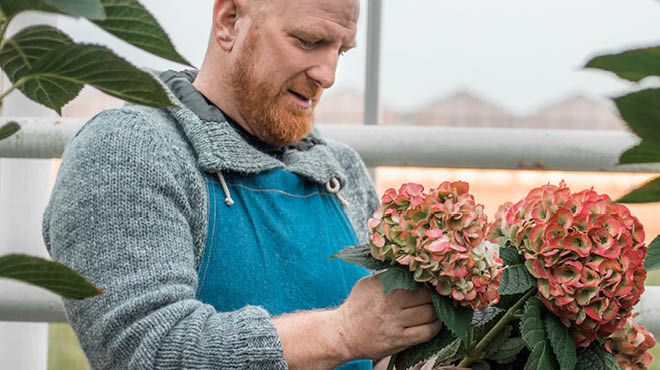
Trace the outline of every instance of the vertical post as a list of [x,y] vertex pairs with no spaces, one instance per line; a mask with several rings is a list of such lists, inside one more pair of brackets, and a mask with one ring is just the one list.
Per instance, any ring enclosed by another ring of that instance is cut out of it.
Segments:
[[[52,160],[8,159],[0,159],[0,255],[11,253],[21,253],[39,256],[47,256],[41,237],[41,218],[49,197],[52,172]],[[48,342],[48,323],[0,323],[0,359],[2,359],[2,368],[21,370],[45,370],[47,366]],[[54,112],[27,99],[17,90],[4,99],[2,114],[9,117],[25,116],[36,117],[56,117]],[[9,35],[26,26],[37,23],[42,24],[57,25],[57,17],[48,15],[28,13],[17,17],[13,20],[7,33]],[[24,284],[3,279],[0,290],[4,292],[9,291],[20,292],[26,288]],[[5,89],[11,86],[7,79],[2,84]]]
[[[364,123],[368,125],[376,125],[380,123],[379,85],[380,79],[380,52],[382,5],[382,0],[367,0],[368,4],[367,15],[368,13],[367,28],[367,49],[364,104]],[[376,184],[375,168],[368,168],[369,175]]]
[[380,50],[382,7],[382,0],[368,0],[367,42],[366,72],[364,105],[364,124],[376,125],[380,123],[379,87],[380,77]]

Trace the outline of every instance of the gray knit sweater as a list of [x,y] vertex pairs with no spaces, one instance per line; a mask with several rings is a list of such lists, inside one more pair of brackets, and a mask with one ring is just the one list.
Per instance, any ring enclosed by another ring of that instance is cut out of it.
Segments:
[[190,84],[195,73],[169,73],[161,75],[179,109],[158,109],[136,106],[102,112],[88,122],[73,139],[66,150],[43,222],[43,236],[47,247],[54,259],[69,265],[105,291],[102,295],[81,301],[64,301],[68,316],[93,369],[286,369],[280,341],[269,313],[259,307],[248,306],[233,312],[216,312],[213,307],[196,300],[198,271],[207,233],[208,194],[203,172],[232,171],[250,175],[276,168],[282,168],[322,184],[335,177],[343,184],[340,193],[348,202],[346,212],[362,242],[367,241],[366,222],[379,201],[359,156],[347,146],[317,137],[321,143],[306,151],[288,150],[280,158],[267,155],[251,146],[226,122],[220,122],[217,113]]

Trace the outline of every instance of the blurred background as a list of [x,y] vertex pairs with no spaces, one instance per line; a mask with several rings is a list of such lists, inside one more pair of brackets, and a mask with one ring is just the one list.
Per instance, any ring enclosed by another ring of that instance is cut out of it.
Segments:
[[[659,85],[657,80],[649,79],[638,85],[627,83],[608,73],[581,68],[592,56],[638,47],[660,45],[660,2],[653,0],[612,0],[550,1],[506,0],[495,2],[484,0],[461,1],[435,0],[396,1],[388,0],[383,2],[380,96],[381,125],[423,125],[477,127],[504,127],[540,130],[545,128],[611,130],[626,130],[610,99],[642,86]],[[591,188],[617,198],[654,175],[646,174],[406,168],[386,168],[375,169],[375,178],[379,192],[406,182],[417,182],[429,189],[444,181],[462,180],[469,182],[476,200],[484,205],[491,218],[500,203],[519,200],[533,187],[564,180],[573,191]],[[335,86],[327,91],[317,108],[316,121],[320,123],[362,124],[366,52],[366,1],[361,0],[362,13],[359,25],[358,46],[340,59]],[[141,0],[159,21],[181,53],[197,67],[201,65],[208,39],[213,1],[180,1]],[[61,17],[47,18],[79,41],[101,41],[136,64],[159,70],[184,68],[152,56],[120,42],[84,21]],[[87,364],[68,325],[49,325],[48,369],[87,369]],[[88,118],[102,109],[121,106],[122,102],[87,87],[79,97],[64,109],[63,116]],[[629,206],[644,224],[648,241],[660,233],[657,204]],[[23,160],[1,159],[0,178],[14,166],[25,168]],[[660,276],[650,274],[646,284],[660,286]],[[55,173],[59,162],[52,160],[47,166]],[[660,360],[650,368],[660,370]],[[0,190],[6,194],[11,186],[7,185]]]

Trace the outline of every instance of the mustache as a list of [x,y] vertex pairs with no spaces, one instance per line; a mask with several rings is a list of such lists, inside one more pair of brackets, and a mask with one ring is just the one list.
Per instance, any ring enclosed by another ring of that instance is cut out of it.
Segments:
[[300,82],[296,83],[292,83],[287,86],[285,90],[290,90],[298,94],[310,99],[315,102],[319,100],[322,94],[324,89],[320,87],[315,83],[311,82]]

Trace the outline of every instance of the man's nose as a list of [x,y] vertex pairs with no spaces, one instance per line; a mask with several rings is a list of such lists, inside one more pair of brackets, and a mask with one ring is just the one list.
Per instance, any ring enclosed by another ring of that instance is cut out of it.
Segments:
[[338,59],[338,54],[325,53],[313,66],[307,69],[307,74],[309,78],[316,81],[322,88],[326,89],[330,87],[334,84]]

